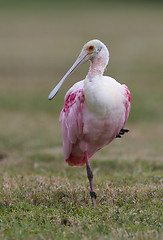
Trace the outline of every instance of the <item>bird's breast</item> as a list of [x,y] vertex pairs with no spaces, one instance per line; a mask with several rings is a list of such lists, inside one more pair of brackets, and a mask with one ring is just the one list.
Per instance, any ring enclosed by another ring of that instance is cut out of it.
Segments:
[[86,105],[89,111],[93,113],[98,117],[96,118],[106,118],[110,116],[114,110],[117,110],[117,107],[120,105],[122,96],[120,88],[120,84],[113,79],[114,80],[106,81],[108,80],[106,77],[102,76],[101,77],[97,77],[92,80],[86,79],[84,85],[84,89],[85,99]]

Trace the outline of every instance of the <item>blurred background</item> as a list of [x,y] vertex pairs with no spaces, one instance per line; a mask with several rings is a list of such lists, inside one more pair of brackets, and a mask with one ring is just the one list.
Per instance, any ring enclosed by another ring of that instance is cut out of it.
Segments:
[[108,47],[110,54],[110,61],[105,74],[111,76],[121,83],[125,83],[129,87],[132,97],[132,105],[129,119],[126,127],[131,129],[129,136],[124,139],[124,144],[120,143],[113,144],[107,151],[115,157],[126,158],[126,151],[131,159],[155,160],[162,161],[163,157],[162,143],[163,139],[163,78],[163,33],[162,29],[163,17],[163,5],[158,1],[137,1],[133,3],[129,1],[117,1],[113,3],[106,1],[65,1],[40,1],[1,1],[0,0],[0,146],[1,158],[8,157],[8,164],[14,161],[18,161],[18,165],[30,155],[38,151],[44,151],[63,158],[59,118],[59,113],[62,107],[65,93],[75,82],[84,79],[88,71],[89,62],[77,69],[64,85],[54,100],[50,102],[47,97],[51,90],[59,81],[76,59],[84,44],[92,39],[99,39]]

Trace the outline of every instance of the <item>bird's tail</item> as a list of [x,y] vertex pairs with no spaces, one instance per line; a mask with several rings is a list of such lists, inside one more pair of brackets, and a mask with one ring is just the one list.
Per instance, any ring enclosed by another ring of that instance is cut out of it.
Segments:
[[[71,154],[70,154],[69,158],[66,159],[66,162],[71,166],[83,166],[85,164],[85,160],[84,156],[75,156]],[[91,154],[87,156],[90,158],[93,154]]]

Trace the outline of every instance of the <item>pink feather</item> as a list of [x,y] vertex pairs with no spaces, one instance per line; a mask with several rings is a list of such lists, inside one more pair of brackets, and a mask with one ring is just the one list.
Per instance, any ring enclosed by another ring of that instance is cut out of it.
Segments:
[[[91,131],[92,117],[91,113],[88,112],[87,107],[85,102],[84,87],[84,81],[80,81],[75,84],[70,88],[65,97],[64,101],[64,105],[60,115],[60,120],[62,120],[62,131],[63,149],[64,157],[66,161],[71,166],[81,166],[85,164],[84,152],[87,151],[89,158],[96,152],[104,146],[111,142],[119,132],[121,128],[123,128],[127,120],[129,114],[130,108],[130,102],[131,98],[129,89],[126,85],[122,85],[122,88],[126,90],[124,96],[125,100],[123,106],[124,104],[124,120],[122,124],[118,128],[109,128],[111,121],[110,119],[99,120],[95,119],[93,123],[92,128],[96,128],[96,140],[93,134],[89,134]],[[104,135],[109,129],[109,134],[106,134],[106,138]]]

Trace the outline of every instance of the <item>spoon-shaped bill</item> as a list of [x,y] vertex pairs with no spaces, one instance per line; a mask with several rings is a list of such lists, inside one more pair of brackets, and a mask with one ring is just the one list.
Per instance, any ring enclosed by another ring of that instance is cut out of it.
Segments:
[[57,93],[64,82],[72,73],[74,70],[82,64],[88,61],[89,60],[89,56],[86,50],[84,49],[83,48],[79,56],[73,65],[64,76],[57,85],[51,92],[48,97],[49,100],[53,99],[54,97]]

